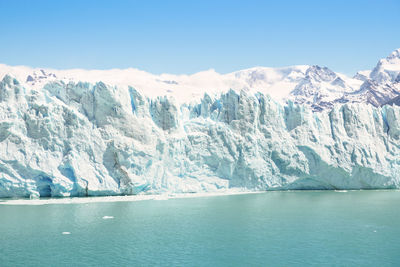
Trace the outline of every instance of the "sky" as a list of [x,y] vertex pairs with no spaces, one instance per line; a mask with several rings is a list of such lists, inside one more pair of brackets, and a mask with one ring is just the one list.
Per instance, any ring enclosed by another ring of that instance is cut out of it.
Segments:
[[326,66],[335,71],[351,75],[360,70],[373,68],[379,59],[385,57],[400,46],[400,0],[328,1],[294,1],[281,0],[277,1],[235,0],[226,1],[210,0],[193,1],[155,0],[130,1],[76,0],[0,0],[0,63],[14,65],[62,69],[70,68],[103,69],[132,67],[154,73],[188,74],[210,69],[225,73],[257,66],[275,67],[306,64]]

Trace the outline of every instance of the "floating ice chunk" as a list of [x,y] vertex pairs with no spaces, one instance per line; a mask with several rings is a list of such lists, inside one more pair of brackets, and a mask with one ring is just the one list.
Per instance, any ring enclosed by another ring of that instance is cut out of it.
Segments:
[[102,219],[114,219],[114,216],[103,216]]
[[154,200],[168,200],[169,198],[169,196],[165,194],[160,194],[162,195],[156,195],[154,198]]
[[62,235],[70,235],[72,233],[68,232],[62,232]]
[[32,199],[39,199],[40,197],[40,195],[36,192],[34,192],[30,194],[29,198]]

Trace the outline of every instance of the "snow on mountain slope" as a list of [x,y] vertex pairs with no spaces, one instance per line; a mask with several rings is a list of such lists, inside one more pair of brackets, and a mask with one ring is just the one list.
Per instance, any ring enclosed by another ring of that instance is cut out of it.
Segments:
[[306,75],[294,89],[289,97],[293,99],[295,103],[311,105],[316,110],[321,110],[325,108],[331,108],[337,99],[339,99],[347,93],[353,93],[356,89],[352,86],[359,86],[360,82],[357,80],[350,79],[343,75],[340,76],[329,69],[325,67],[311,66],[306,70]]
[[369,73],[364,71],[364,75],[359,72],[356,76],[364,81],[359,90],[353,93],[348,94],[343,98],[347,101],[352,102],[368,103],[376,106],[380,106],[389,103],[397,103],[390,101],[400,95],[400,49],[397,49],[390,54],[387,58],[379,60],[375,68]]
[[[205,71],[189,75],[175,75],[167,74],[155,75],[135,69],[89,70],[68,70],[34,69],[26,67],[12,67],[4,65],[0,65],[0,76],[8,74],[18,79],[25,87],[39,89],[49,82],[59,80],[65,83],[72,82],[91,82],[89,83],[103,82],[107,84],[126,88],[130,86],[134,87],[144,95],[150,97],[154,97],[168,95],[174,97],[178,103],[182,104],[195,100],[200,100],[206,93],[212,96],[217,96],[222,92],[226,92],[231,89],[237,92],[244,90],[253,94],[259,92],[269,95],[278,101],[283,101],[289,99],[293,90],[301,83],[311,82],[310,86],[314,88],[314,93],[318,93],[318,89],[325,90],[327,94],[337,95],[341,95],[344,91],[353,90],[350,85],[346,84],[343,90],[342,85],[345,81],[353,81],[354,84],[360,81],[348,78],[343,75],[337,79],[338,84],[330,84],[318,78],[318,74],[312,74],[313,70],[322,68],[315,66],[296,66],[280,68],[274,68],[258,67],[235,72],[227,74],[220,74],[212,70]],[[307,94],[302,96],[311,97]]]
[[393,82],[398,76],[400,72],[400,49],[398,49],[394,51],[386,58],[380,60],[377,65],[373,70],[370,75],[370,78],[378,82],[379,83],[384,83]]
[[[400,188],[400,106],[380,106],[383,96],[374,104],[370,98],[359,100],[361,96],[384,90],[389,91],[397,86],[394,70],[386,67],[387,63],[378,65],[379,71],[390,76],[383,85],[372,72],[366,80],[352,79],[323,67],[313,66],[299,66],[275,69],[259,67],[223,75],[211,70],[191,75],[154,75],[134,69],[101,71],[32,69],[25,67],[0,66],[1,74],[8,73],[0,82],[0,197],[115,195],[145,193],[155,194],[169,192],[174,193],[216,191],[231,188],[245,188],[250,190]],[[365,89],[367,82],[373,85]],[[397,62],[394,58],[386,62]]]
[[135,88],[142,94],[151,98],[164,95],[171,96],[180,104],[199,101],[205,93],[216,98],[221,93],[231,89],[237,92],[242,90],[254,94],[258,92],[269,95],[277,101],[283,103],[289,99],[298,104],[307,104],[317,111],[327,108],[331,108],[335,103],[356,102],[367,102],[376,106],[380,106],[400,94],[400,49],[397,49],[386,58],[380,60],[375,68],[371,71],[360,71],[352,78],[334,72],[326,67],[301,65],[281,68],[275,68],[257,67],[226,74],[220,74],[212,70],[205,71],[189,75],[175,75],[167,74],[155,75],[135,69],[87,70],[76,69],[68,70],[36,69],[20,66],[14,67],[0,64],[0,78],[7,74],[18,79],[25,88],[41,89],[46,83],[57,80],[65,83],[72,82],[86,82],[95,83],[100,81],[110,85],[127,88],[131,86]]
[[364,71],[359,71],[352,77],[355,79],[362,81],[364,81],[368,79],[370,75],[371,71],[372,70],[362,70]]

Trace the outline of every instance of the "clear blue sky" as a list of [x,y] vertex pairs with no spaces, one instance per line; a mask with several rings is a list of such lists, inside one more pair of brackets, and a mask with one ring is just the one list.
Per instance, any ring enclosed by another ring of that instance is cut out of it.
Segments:
[[352,74],[358,70],[372,68],[379,58],[385,57],[393,50],[400,47],[400,0],[353,1],[349,0],[343,1],[256,1],[252,0],[230,1],[205,0],[165,1],[144,0],[140,1],[62,0],[45,1],[41,0],[0,0],[0,63],[12,65],[26,65],[35,67],[104,69],[133,67],[155,73],[191,73],[212,68],[219,72],[224,73],[255,66],[269,66],[274,67],[301,64],[317,64],[327,66],[336,71]]

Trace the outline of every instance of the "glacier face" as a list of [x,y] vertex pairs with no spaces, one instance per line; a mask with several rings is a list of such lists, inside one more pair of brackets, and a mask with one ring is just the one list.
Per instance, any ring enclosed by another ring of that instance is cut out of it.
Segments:
[[39,90],[26,88],[16,79],[6,75],[0,84],[0,197],[117,195],[121,194],[205,192],[238,187],[253,190],[308,189],[400,188],[400,108],[396,106],[375,107],[365,103],[334,104],[332,108],[316,112],[307,106],[293,103],[281,104],[264,94],[230,90],[216,97],[205,94],[201,99],[183,104],[168,96],[148,97],[140,93],[133,87],[126,88],[99,83],[52,81]]
[[350,78],[320,66],[298,66],[274,69],[259,67],[222,75],[211,70],[191,75],[154,75],[133,69],[101,71],[68,70],[33,70],[27,67],[0,66],[0,107],[0,197],[41,197],[175,193],[218,191],[233,188],[244,188],[250,190],[400,188],[400,48],[386,58],[380,60],[372,71],[363,71]]

